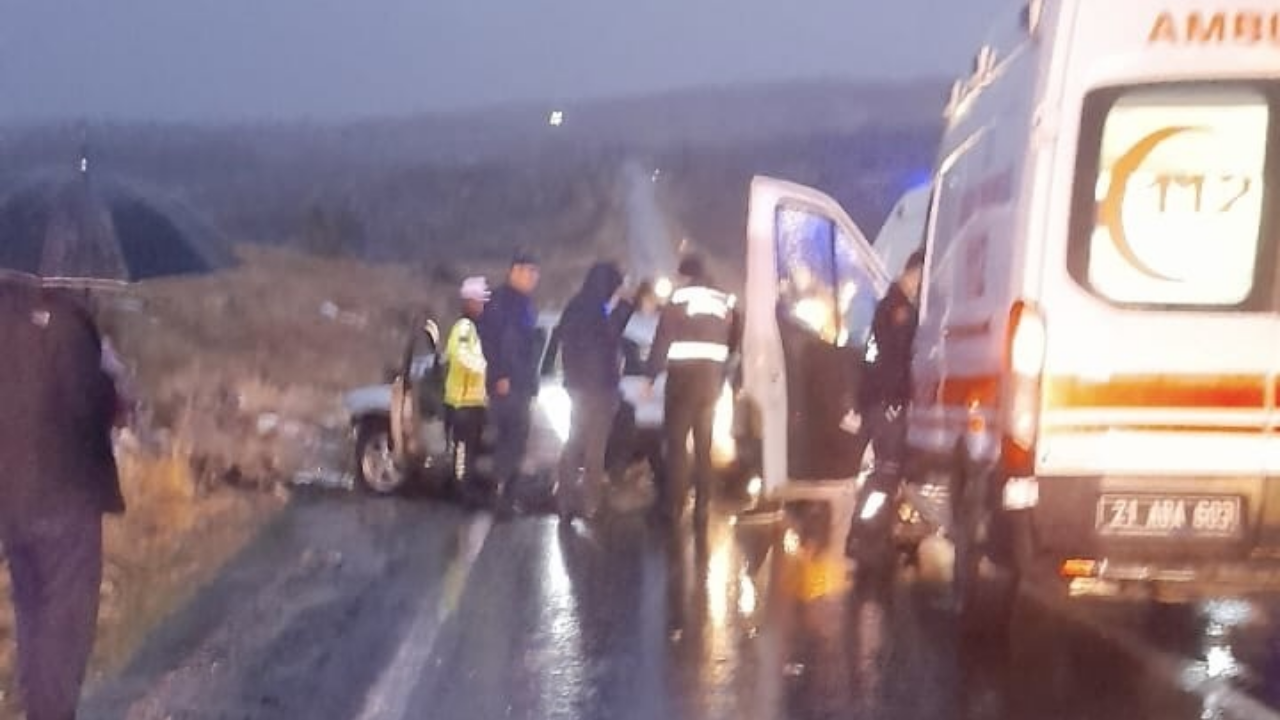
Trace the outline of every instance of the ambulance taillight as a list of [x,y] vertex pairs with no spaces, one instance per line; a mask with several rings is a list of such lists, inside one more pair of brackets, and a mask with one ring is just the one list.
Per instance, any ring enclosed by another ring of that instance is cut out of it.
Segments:
[[1035,307],[1019,300],[1013,307],[1010,316],[1007,355],[1008,383],[1006,387],[1004,428],[1005,434],[1002,445],[1002,460],[1006,475],[1011,477],[1032,475],[1034,471],[1034,456],[1040,421],[1042,379],[1045,361],[1047,334],[1044,318]]

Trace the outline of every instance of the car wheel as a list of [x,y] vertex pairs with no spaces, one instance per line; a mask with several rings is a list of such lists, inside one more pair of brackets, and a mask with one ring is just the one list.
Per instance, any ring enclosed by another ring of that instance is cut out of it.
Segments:
[[405,471],[397,464],[391,440],[390,423],[386,418],[367,418],[360,421],[356,433],[356,460],[357,478],[363,488],[377,495],[390,495],[399,492],[405,484],[406,476]]

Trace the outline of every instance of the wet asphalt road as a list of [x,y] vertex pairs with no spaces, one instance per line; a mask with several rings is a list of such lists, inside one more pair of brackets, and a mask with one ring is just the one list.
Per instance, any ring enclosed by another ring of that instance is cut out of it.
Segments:
[[593,527],[562,527],[550,518],[528,517],[504,522],[435,502],[312,495],[302,496],[186,608],[166,622],[120,676],[89,690],[85,718],[307,718],[576,719],[721,718],[806,720],[824,718],[1211,718],[1271,716],[1254,698],[1269,700],[1268,679],[1280,671],[1267,603],[1222,602],[1188,606],[1054,604],[1024,598],[1009,646],[960,647],[934,584],[907,570],[893,587],[853,587],[842,564],[818,551],[823,534],[804,521],[766,525],[715,519],[705,535],[662,536],[636,517],[620,516]]

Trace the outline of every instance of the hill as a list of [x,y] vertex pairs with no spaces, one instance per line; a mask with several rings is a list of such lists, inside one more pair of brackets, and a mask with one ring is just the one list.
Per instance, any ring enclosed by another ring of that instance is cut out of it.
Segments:
[[602,254],[620,255],[630,210],[622,184],[622,166],[636,162],[661,172],[654,189],[672,241],[685,237],[717,254],[737,255],[743,233],[747,184],[754,173],[768,173],[822,188],[843,202],[866,232],[873,235],[895,198],[930,166],[940,128],[944,83],[924,81],[902,85],[814,82],[681,92],[564,106],[564,125],[549,126],[546,107],[514,106],[454,114],[378,120],[331,126],[304,123],[227,127],[159,126],[9,127],[0,143],[0,196],[44,174],[70,171],[86,146],[93,173],[103,173],[141,193],[194,210],[220,231],[226,248],[243,242],[298,247],[322,254],[385,262],[406,262],[449,278],[469,264],[501,261],[515,245],[535,246],[553,263]]

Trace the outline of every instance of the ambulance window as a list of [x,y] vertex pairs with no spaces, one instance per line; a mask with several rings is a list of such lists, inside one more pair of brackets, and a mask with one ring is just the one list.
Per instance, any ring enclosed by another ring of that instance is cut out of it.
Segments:
[[778,282],[778,298],[784,315],[794,323],[828,343],[835,343],[839,335],[839,317],[836,310],[834,241],[835,237],[835,223],[830,219],[804,209],[784,206],[778,209],[775,217],[776,227]]
[[1270,110],[1268,98],[1253,89],[1196,85],[1110,91],[1087,102],[1069,262],[1073,278],[1099,296],[1116,304],[1149,307],[1240,308],[1258,297],[1266,277],[1262,225]]

